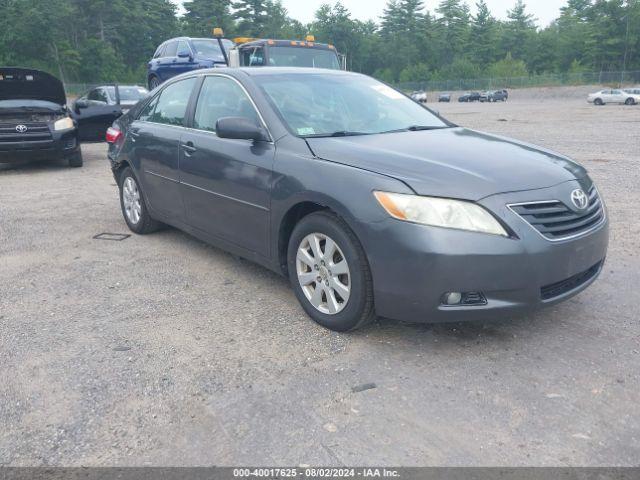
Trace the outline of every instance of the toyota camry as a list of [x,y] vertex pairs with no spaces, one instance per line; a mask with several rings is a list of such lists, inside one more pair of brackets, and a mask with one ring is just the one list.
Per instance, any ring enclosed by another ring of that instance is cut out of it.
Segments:
[[608,218],[602,197],[585,169],[570,159],[541,147],[456,126],[398,91],[367,76],[341,71],[278,68],[201,70],[173,78],[113,124],[108,133],[112,170],[119,186],[121,210],[130,230],[143,235],[167,224],[287,276],[302,307],[319,324],[338,331],[354,330],[378,316],[414,322],[438,322],[510,317],[566,300],[588,287],[601,272],[608,246]]

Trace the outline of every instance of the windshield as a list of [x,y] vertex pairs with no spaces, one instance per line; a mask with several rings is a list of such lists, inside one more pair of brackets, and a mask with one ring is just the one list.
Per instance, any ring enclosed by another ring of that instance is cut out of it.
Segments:
[[[197,56],[224,62],[224,57],[220,48],[218,41],[216,40],[198,39],[200,40],[192,40],[192,44],[195,50]],[[233,42],[227,39],[221,39],[226,52],[228,52],[233,46]]]
[[[149,93],[146,89],[142,87],[132,86],[118,86],[119,94],[121,102],[136,102],[145,97]],[[112,86],[107,87],[110,97],[115,100],[115,88],[116,87]]]
[[351,74],[345,75],[334,75],[314,73],[297,74],[258,75],[254,77],[292,132],[301,137],[314,136],[326,136],[340,134],[371,134],[413,129],[445,128],[449,125],[426,109],[397,91],[369,77]]
[[314,48],[273,46],[269,48],[269,66],[309,67],[313,68],[340,69],[339,61],[335,52],[331,50],[326,50]]

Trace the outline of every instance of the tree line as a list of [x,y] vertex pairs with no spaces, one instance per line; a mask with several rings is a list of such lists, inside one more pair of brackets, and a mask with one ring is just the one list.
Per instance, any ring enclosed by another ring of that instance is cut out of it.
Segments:
[[210,36],[213,26],[222,26],[227,37],[303,38],[308,33],[314,34],[317,41],[331,43],[347,58],[348,69],[373,75],[388,82],[401,82],[488,77],[513,77],[533,74],[593,71],[640,70],[640,0],[568,0],[556,21],[540,29],[523,0],[516,0],[504,20],[498,19],[483,0],[478,0],[473,11],[465,0],[441,0],[434,11],[427,10],[422,0],[389,0],[378,22],[357,20],[342,3],[321,5],[311,23],[305,24],[290,17],[280,0],[192,0],[184,2],[184,13],[179,16],[176,6],[168,0],[0,0],[0,65],[26,66],[48,70],[68,82],[144,81],[146,65],[158,44],[173,36]]

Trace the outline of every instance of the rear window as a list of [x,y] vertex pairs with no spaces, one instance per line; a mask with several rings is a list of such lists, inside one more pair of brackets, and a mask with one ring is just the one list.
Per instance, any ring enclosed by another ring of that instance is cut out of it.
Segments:
[[158,48],[155,53],[153,58],[157,58],[161,57],[162,54],[165,47],[165,45],[164,44],[159,47]]

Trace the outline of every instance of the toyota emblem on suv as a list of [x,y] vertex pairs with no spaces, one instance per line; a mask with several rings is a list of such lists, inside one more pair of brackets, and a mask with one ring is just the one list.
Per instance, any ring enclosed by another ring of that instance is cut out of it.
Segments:
[[28,127],[25,125],[20,124],[22,125],[16,125],[16,131],[19,133],[25,133],[28,131]]
[[575,189],[571,194],[571,199],[573,203],[577,208],[581,210],[585,209],[588,205],[588,197],[582,189]]

